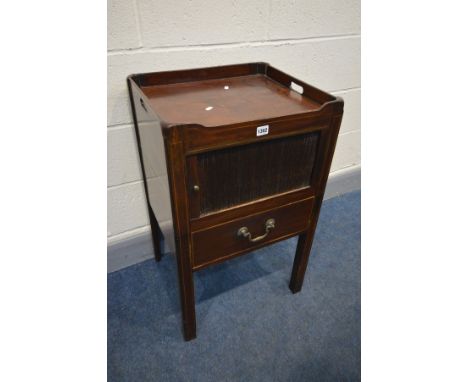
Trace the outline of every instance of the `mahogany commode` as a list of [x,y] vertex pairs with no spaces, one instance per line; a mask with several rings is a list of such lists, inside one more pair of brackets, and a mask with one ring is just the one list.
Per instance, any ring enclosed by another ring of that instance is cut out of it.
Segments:
[[161,258],[161,238],[176,253],[178,270],[184,334],[186,341],[196,337],[196,328],[193,272],[211,265],[293,236],[299,236],[289,287],[294,294],[301,289],[343,113],[343,101],[284,73],[264,62],[205,68],[129,75],[128,84],[149,213],[156,260]]

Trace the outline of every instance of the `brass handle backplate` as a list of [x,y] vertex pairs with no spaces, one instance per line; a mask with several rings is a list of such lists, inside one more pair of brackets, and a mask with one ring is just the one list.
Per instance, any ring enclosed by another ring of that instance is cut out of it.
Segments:
[[253,238],[247,227],[243,227],[238,230],[237,235],[237,236],[247,238],[250,242],[254,243],[262,240],[267,237],[270,232],[274,227],[275,229],[275,219],[271,218],[265,222],[265,232],[263,235]]

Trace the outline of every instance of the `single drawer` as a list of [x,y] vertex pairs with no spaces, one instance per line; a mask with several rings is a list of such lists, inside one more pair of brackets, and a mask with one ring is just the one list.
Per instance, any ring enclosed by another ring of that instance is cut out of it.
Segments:
[[293,203],[221,224],[204,230],[192,232],[193,268],[198,269],[211,264],[289,237],[299,234],[307,229],[312,212],[314,197]]

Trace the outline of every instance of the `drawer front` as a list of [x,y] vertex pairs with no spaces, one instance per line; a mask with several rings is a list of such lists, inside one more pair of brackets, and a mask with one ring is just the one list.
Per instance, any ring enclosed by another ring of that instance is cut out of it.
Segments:
[[297,234],[307,229],[311,217],[314,197],[246,217],[241,218],[203,230],[192,232],[193,266],[195,270],[209,264],[217,262],[286,238]]

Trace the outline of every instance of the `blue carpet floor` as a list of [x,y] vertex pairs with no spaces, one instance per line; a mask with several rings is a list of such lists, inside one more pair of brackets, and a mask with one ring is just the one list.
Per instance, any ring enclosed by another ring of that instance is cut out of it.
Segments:
[[297,239],[291,239],[195,273],[197,339],[186,343],[182,337],[175,256],[166,255],[159,264],[150,260],[108,275],[108,381],[205,381],[360,381],[360,192],[356,191],[324,202],[302,291],[293,295],[288,286]]

